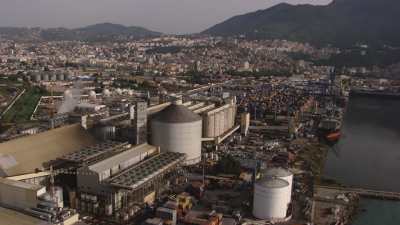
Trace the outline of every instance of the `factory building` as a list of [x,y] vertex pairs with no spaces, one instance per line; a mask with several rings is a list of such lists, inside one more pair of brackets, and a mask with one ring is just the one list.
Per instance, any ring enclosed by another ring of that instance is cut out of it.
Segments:
[[103,215],[112,216],[112,222],[118,222],[125,221],[132,216],[137,207],[146,202],[152,203],[163,188],[167,187],[167,185],[177,172],[178,166],[185,161],[185,154],[170,152],[161,153],[158,147],[147,144],[133,146],[127,143],[111,142],[107,142],[87,147],[59,158],[56,164],[62,167],[61,172],[56,169],[57,173],[75,174],[72,177],[76,177],[76,187],[69,192],[69,200],[70,206],[77,208],[81,212],[96,215]]
[[161,147],[161,152],[177,152],[186,154],[187,164],[195,164],[201,161],[201,156],[202,123],[202,118],[191,111],[178,100],[155,115],[151,122],[152,144]]
[[[136,146],[110,157],[92,164],[84,166],[78,169],[77,174],[77,187],[79,192],[83,192],[90,193],[95,195],[99,195],[104,191],[108,189],[100,184],[100,183],[109,178],[114,176],[129,167],[136,164],[141,161],[155,153],[156,153],[157,149],[156,147],[145,144]],[[82,155],[82,150],[78,153]]]
[[[180,153],[168,152],[161,153],[141,162],[127,168],[121,169],[121,166],[127,166],[144,156],[146,150],[142,148],[142,151],[128,161],[122,160],[123,156],[117,156],[92,165],[79,171],[78,176],[82,177],[78,178],[79,202],[78,204],[80,212],[96,215],[104,215],[109,216],[111,221],[116,222],[125,222],[135,215],[136,209],[146,203],[152,204],[162,191],[167,188],[170,181],[174,176],[178,170],[177,169],[185,159],[185,155]],[[119,171],[114,163],[121,162]],[[128,154],[134,154],[130,151]]]
[[53,187],[50,193],[46,191],[46,187],[41,185],[31,184],[20,181],[12,180],[13,179],[0,178],[0,224],[47,224],[51,225],[62,224],[73,224],[78,222],[78,215],[75,211],[63,208],[62,199],[63,199],[62,190],[58,187]]

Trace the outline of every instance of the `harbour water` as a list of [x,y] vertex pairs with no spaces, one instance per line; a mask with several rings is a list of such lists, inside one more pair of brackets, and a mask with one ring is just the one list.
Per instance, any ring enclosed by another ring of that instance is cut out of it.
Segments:
[[[344,119],[344,123],[342,129],[342,138],[336,146],[330,152],[325,167],[324,175],[334,179],[348,186],[380,190],[400,192],[400,179],[398,179],[400,170],[400,100],[377,97],[369,97],[351,96]],[[400,202],[387,201],[367,199],[362,199],[360,206],[361,212],[357,215],[356,220],[353,225],[400,225]]]

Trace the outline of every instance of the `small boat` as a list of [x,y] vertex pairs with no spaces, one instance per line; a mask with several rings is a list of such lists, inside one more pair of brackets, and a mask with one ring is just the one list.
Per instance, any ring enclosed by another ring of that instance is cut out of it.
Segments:
[[329,133],[331,134],[326,135],[326,139],[331,142],[335,142],[339,141],[339,140],[341,136],[341,135],[340,131],[336,131],[338,132]]

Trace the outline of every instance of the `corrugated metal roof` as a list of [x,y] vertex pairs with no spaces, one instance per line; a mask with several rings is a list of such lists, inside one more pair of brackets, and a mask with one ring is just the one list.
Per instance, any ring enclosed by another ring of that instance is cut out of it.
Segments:
[[198,121],[201,121],[202,119],[200,116],[194,113],[185,106],[182,105],[172,104],[166,108],[158,113],[157,113],[153,119],[153,120],[166,123],[186,123]]
[[138,165],[133,167],[117,176],[109,179],[108,183],[115,186],[128,188],[133,189],[137,188],[144,183],[150,180],[167,169],[183,161],[185,157],[185,154],[173,152],[164,152]]
[[78,124],[70,125],[33,135],[28,136],[5,142],[0,144],[0,154],[4,156],[10,156],[17,162],[14,164],[7,164],[6,166],[0,165],[0,177],[3,172],[3,176],[13,176],[35,172],[36,168],[41,169],[43,163],[73,152],[78,150],[86,146],[92,145],[96,143],[94,138]]
[[119,165],[124,162],[131,160],[131,159],[141,155],[142,154],[148,152],[152,152],[156,151],[157,147],[147,144],[143,144],[141,145],[135,146],[129,150],[128,150],[116,155],[89,166],[90,170],[95,172],[100,173],[113,167]]
[[50,225],[51,224],[47,222],[30,216],[16,211],[0,207],[0,225],[45,225],[49,224]]
[[117,142],[111,141],[107,141],[105,142],[96,144],[96,145],[86,147],[70,154],[65,155],[60,158],[62,159],[75,162],[85,162],[105,153],[114,151],[115,149],[119,149],[123,147],[128,145],[128,143]]

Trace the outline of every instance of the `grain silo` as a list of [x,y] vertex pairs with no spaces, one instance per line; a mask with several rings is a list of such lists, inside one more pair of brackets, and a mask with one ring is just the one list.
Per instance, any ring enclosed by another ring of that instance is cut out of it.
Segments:
[[292,190],[293,176],[293,174],[288,170],[283,168],[275,167],[273,168],[269,168],[265,170],[263,174],[265,178],[266,177],[274,177],[279,178],[285,180],[289,183],[290,189],[291,190]]
[[278,220],[286,218],[287,214],[288,206],[287,200],[291,193],[290,187],[288,182],[282,179],[276,178],[264,178],[254,184],[253,214],[256,218],[266,220]]
[[151,122],[152,142],[153,145],[160,146],[161,151],[167,151],[185,153],[186,155],[186,164],[193,164],[198,163],[201,159],[201,149],[202,127],[202,118],[184,106],[183,106],[181,101],[177,101],[155,115]]

